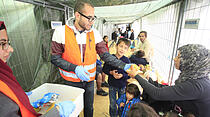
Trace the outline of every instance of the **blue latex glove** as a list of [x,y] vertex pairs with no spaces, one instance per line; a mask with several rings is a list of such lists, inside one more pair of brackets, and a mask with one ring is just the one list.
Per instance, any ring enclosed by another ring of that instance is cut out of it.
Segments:
[[130,67],[134,64],[126,64],[124,68],[124,71],[126,71],[130,68],[132,68]]
[[34,108],[38,108],[38,107],[42,106],[40,102],[42,100],[40,99],[36,100],[36,101],[31,103],[31,104]]
[[55,105],[59,107],[59,111],[60,117],[69,117],[69,115],[73,112],[75,108],[75,104],[71,101],[65,101],[61,102]]
[[89,70],[87,70],[82,66],[77,66],[75,70],[75,72],[78,78],[84,81],[86,81],[90,80],[89,74],[91,74],[87,71]]
[[60,95],[56,93],[47,93],[47,95],[46,93],[40,101],[40,103],[41,105],[50,101],[50,100],[53,101],[53,99],[52,99],[54,95],[58,95],[56,96]]

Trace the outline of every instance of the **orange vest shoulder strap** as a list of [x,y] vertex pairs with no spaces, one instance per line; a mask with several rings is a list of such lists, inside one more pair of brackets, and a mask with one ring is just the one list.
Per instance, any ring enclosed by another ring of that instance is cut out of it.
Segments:
[[[71,28],[66,25],[65,26],[65,48],[64,52],[62,56],[63,60],[64,58],[65,60],[77,65],[81,65],[82,64],[81,59],[81,53],[79,48],[79,44],[78,46],[74,32]],[[73,54],[73,58],[72,56]]]
[[91,64],[95,63],[97,58],[96,47],[94,33],[92,30],[91,32],[88,32],[87,35],[86,39],[87,37],[86,42],[86,48],[85,55],[86,55],[88,56],[85,56],[84,61],[85,64]]

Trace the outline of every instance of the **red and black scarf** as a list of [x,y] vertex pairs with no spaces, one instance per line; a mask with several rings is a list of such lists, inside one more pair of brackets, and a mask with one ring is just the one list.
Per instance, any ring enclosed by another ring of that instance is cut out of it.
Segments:
[[[39,116],[39,114],[35,112],[35,111],[31,105],[29,101],[28,96],[27,96],[22,88],[18,82],[13,74],[12,70],[11,69],[7,64],[8,63],[3,62],[0,58],[0,80],[6,84],[7,84],[7,86],[11,89],[22,104],[31,112],[35,115]],[[4,24],[4,22],[0,21],[0,28],[1,28],[0,30],[5,29],[6,31],[6,28]]]

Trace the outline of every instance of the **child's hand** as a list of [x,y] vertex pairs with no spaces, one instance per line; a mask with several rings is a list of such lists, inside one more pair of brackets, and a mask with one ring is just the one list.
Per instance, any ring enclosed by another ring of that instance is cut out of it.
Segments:
[[110,74],[113,75],[113,76],[115,79],[119,79],[123,77],[123,74],[120,74],[116,71],[118,70],[116,70],[110,71]]
[[117,79],[121,79],[123,76],[123,74],[118,74],[118,73],[114,75],[114,78]]
[[120,105],[120,107],[124,107],[125,105],[125,103],[121,102]]
[[113,75],[115,79],[119,79],[123,77],[123,74],[120,74],[116,71],[118,70],[113,70],[113,74],[111,75]]

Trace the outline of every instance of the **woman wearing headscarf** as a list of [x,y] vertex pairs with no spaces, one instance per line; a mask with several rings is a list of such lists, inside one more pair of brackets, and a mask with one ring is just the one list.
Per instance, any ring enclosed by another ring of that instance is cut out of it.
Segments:
[[[27,96],[22,88],[16,79],[11,69],[7,64],[7,60],[8,60],[10,55],[13,51],[13,49],[8,38],[5,25],[4,26],[4,22],[0,21],[0,116],[3,117],[36,117],[41,115],[37,113],[36,113],[32,106],[31,105]],[[57,117],[71,114],[71,111],[72,103],[68,101],[63,101],[65,102],[58,103],[57,106],[50,110],[47,114],[41,116],[44,117]]]
[[185,112],[189,112],[193,113],[196,117],[209,117],[210,115],[210,80],[208,74],[209,76],[210,70],[210,51],[203,46],[198,44],[189,44],[183,46],[178,49],[178,54],[174,59],[175,68],[181,71],[181,72],[178,78],[175,82],[175,86],[168,86],[161,88],[156,87],[140,76],[135,74],[137,74],[137,73],[135,69],[131,68],[129,75],[135,77],[140,84],[143,88],[152,98],[156,100],[167,101],[175,101],[177,105],[181,107]]

